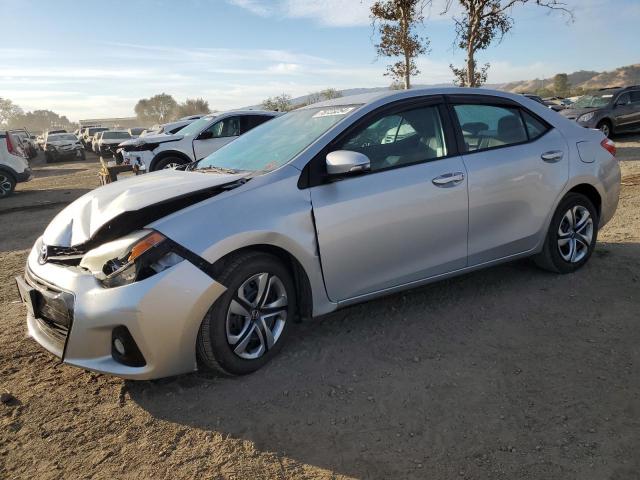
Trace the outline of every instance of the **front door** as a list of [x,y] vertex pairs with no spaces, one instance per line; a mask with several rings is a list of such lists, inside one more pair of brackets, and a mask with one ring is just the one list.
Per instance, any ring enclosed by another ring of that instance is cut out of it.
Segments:
[[193,142],[193,149],[196,162],[197,161],[207,156],[233,140],[240,135],[240,116],[233,116],[227,117],[216,122],[200,133]]
[[436,105],[426,105],[379,116],[371,120],[332,149],[358,151],[368,156],[371,162],[371,172],[312,187],[311,195],[322,265],[328,296],[334,301],[340,301],[407,284],[465,267],[467,259],[467,233],[468,213],[466,173],[461,157],[449,154],[445,139],[440,108]]

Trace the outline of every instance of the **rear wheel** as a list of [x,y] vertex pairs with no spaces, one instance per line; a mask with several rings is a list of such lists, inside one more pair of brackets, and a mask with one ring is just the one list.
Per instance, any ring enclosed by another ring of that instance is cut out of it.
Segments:
[[295,313],[295,288],[291,275],[278,259],[270,255],[256,252],[241,255],[228,263],[216,279],[228,289],[214,304],[203,319],[197,339],[197,354],[200,365],[226,374],[239,375],[251,373],[259,369],[276,355],[285,343],[289,327]]
[[16,182],[15,178],[9,172],[0,171],[0,197],[6,197],[12,194],[15,188]]
[[182,158],[174,156],[171,156],[160,159],[153,168],[153,172],[158,170],[175,168],[186,163]]
[[582,267],[589,259],[595,247],[598,228],[598,215],[593,203],[584,195],[576,193],[569,193],[560,203],[552,219],[543,250],[535,259],[536,263],[542,268],[559,273],[571,273]]

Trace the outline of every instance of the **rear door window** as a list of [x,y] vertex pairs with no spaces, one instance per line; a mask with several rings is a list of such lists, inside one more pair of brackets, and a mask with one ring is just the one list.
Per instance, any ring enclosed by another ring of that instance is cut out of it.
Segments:
[[264,115],[246,115],[241,118],[241,134],[243,134],[263,123],[264,123],[274,117]]
[[474,104],[456,104],[453,108],[461,127],[466,151],[468,152],[508,146],[526,142],[528,138],[527,132],[518,108],[502,106]]

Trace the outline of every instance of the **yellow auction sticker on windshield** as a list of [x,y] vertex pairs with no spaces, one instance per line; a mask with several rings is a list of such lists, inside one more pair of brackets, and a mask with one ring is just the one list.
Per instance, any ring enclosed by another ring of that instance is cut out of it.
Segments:
[[357,107],[351,106],[349,107],[338,107],[328,108],[321,110],[314,114],[312,118],[318,118],[332,116],[344,115],[352,111]]

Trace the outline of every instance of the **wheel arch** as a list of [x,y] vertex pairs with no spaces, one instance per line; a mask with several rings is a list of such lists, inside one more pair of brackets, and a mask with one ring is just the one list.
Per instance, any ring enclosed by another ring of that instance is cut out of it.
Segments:
[[592,185],[588,183],[581,183],[574,186],[569,190],[565,194],[563,197],[570,193],[578,193],[583,195],[587,197],[593,203],[596,208],[597,213],[599,219],[601,215],[602,203],[602,198],[598,190]]
[[170,157],[177,157],[182,159],[186,163],[184,164],[194,162],[191,158],[182,152],[177,150],[168,150],[157,153],[154,157],[150,163],[149,167],[149,171],[154,171],[156,166],[159,161],[165,158]]
[[279,259],[290,272],[294,280],[296,291],[298,314],[300,319],[307,319],[313,317],[313,299],[311,283],[308,275],[302,264],[293,254],[281,247],[269,244],[255,244],[242,247],[226,254],[215,262],[212,267],[212,272],[215,277],[227,264],[238,256],[250,252],[260,252],[269,254]]

